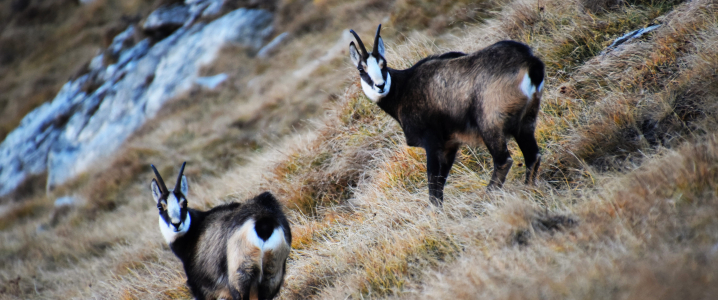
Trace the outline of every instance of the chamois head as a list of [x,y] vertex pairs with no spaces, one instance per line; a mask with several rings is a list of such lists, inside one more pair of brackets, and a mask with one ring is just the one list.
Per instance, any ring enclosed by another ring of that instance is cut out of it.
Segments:
[[361,78],[361,83],[363,91],[368,98],[375,102],[379,101],[388,94],[391,87],[391,77],[388,71],[385,55],[385,47],[382,38],[380,37],[381,23],[377,29],[374,41],[373,49],[371,53],[367,52],[362,41],[354,30],[349,30],[355,37],[361,51],[360,53],[353,41],[351,42],[349,48],[352,61],[359,71]]
[[161,176],[154,165],[150,165],[157,178],[153,179],[150,186],[154,200],[157,202],[157,207],[159,211],[159,225],[164,238],[168,244],[172,243],[175,239],[183,235],[188,231],[190,224],[190,217],[188,213],[187,200],[185,196],[188,192],[188,185],[187,180],[183,173],[186,163],[185,161],[180,170],[175,186],[173,190],[168,190]]

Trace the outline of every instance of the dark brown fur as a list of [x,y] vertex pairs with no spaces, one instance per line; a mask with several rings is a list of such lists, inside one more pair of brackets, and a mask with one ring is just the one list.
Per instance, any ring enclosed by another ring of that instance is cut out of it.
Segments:
[[[190,209],[191,222],[190,228],[186,234],[176,239],[170,247],[183,263],[188,278],[187,283],[196,299],[226,298],[231,299],[271,299],[276,296],[283,282],[287,257],[291,243],[291,233],[288,221],[282,212],[280,204],[270,193],[266,192],[243,204],[233,203],[218,206],[206,212]],[[281,227],[284,232],[285,245],[278,255],[274,255],[270,252],[262,254],[260,249],[248,242],[247,230],[256,230],[254,223],[269,222],[271,228]],[[252,226],[244,226],[249,222]]]
[[494,159],[494,171],[488,187],[501,187],[513,161],[506,145],[509,136],[514,136],[525,157],[527,170],[526,183],[533,183],[540,163],[539,149],[534,136],[536,118],[539,110],[541,93],[537,92],[531,100],[518,88],[526,73],[536,87],[544,80],[544,66],[541,60],[532,55],[529,47],[521,43],[510,41],[503,41],[471,54],[452,52],[425,58],[406,70],[387,69],[392,81],[389,93],[377,102],[380,107],[400,123],[409,146],[423,147],[427,153],[427,167],[430,197],[433,203],[440,204],[443,200],[443,188],[459,147],[463,143],[479,143],[483,141]]

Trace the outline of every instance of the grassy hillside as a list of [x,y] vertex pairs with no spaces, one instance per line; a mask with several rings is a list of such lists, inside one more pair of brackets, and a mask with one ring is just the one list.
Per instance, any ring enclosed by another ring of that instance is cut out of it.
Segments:
[[[715,133],[718,123],[718,4],[714,1],[492,1],[277,1],[277,34],[287,30],[294,36],[272,59],[259,60],[239,49],[227,48],[206,73],[228,72],[230,79],[219,91],[195,90],[173,101],[129,140],[117,158],[48,195],[38,192],[0,210],[0,298],[190,299],[181,265],[162,240],[148,186],[152,176],[148,164],[154,163],[164,175],[176,172],[182,161],[189,161],[185,173],[190,180],[189,206],[204,209],[230,201],[241,201],[268,189],[285,204],[292,227],[294,243],[281,299],[467,299],[484,298],[507,299],[709,299],[718,292],[718,139]],[[536,133],[544,158],[537,187],[522,185],[523,159],[514,141],[509,147],[515,162],[502,191],[486,192],[492,159],[484,147],[463,147],[447,182],[444,208],[434,208],[428,201],[424,150],[407,147],[398,124],[362,95],[355,69],[350,65],[341,30],[351,28],[368,37],[381,21],[390,67],[405,68],[427,55],[451,50],[474,51],[506,38],[528,43],[547,65],[547,81]],[[601,53],[616,37],[651,24],[662,24],[656,31],[607,53]],[[62,210],[52,209],[54,198],[68,194],[84,199],[80,206]]]

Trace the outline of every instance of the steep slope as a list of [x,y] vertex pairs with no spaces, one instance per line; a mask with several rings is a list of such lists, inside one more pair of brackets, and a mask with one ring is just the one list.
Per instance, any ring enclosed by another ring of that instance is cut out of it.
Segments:
[[[176,100],[130,140],[122,154],[100,171],[57,190],[56,195],[76,193],[87,201],[38,234],[36,226],[47,223],[47,197],[38,196],[13,209],[11,221],[0,223],[2,295],[11,298],[46,297],[80,297],[134,299],[190,298],[180,264],[162,242],[147,185],[151,177],[147,163],[159,164],[165,174],[187,159],[191,207],[206,208],[229,201],[241,201],[264,190],[271,190],[286,206],[295,237],[282,299],[451,298],[537,299],[542,298],[650,299],[708,298],[716,293],[717,261],[718,137],[714,136],[717,120],[718,21],[716,1],[538,1],[499,3],[501,10],[483,23],[434,33],[429,29],[403,37],[392,31],[385,36],[390,66],[401,69],[429,54],[450,50],[473,51],[505,38],[527,42],[546,63],[548,78],[537,133],[544,161],[537,188],[522,185],[521,153],[513,142],[510,147],[515,162],[503,191],[485,192],[491,171],[490,157],[483,147],[463,147],[448,181],[442,210],[428,203],[423,150],[406,146],[399,125],[362,95],[355,72],[341,54],[311,73],[314,80],[292,78],[289,72],[322,55],[337,39],[340,30],[298,36],[267,62],[242,57],[239,49],[225,49],[226,60],[211,68],[211,72],[231,69],[241,90],[197,91]],[[399,15],[403,1],[387,7],[325,1],[313,8],[367,14],[359,25],[327,20],[368,34],[383,18]],[[622,34],[655,23],[661,27],[602,55],[602,50]],[[263,70],[252,84],[238,73]],[[307,13],[306,29],[311,32],[316,21]],[[315,119],[298,123],[302,109]],[[289,125],[303,126],[294,133]]]

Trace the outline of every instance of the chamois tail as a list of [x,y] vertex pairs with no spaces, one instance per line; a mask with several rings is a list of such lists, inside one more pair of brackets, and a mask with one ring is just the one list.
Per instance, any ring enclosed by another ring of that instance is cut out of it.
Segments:
[[529,103],[533,102],[534,98],[539,97],[541,92],[543,88],[545,73],[544,68],[544,64],[537,57],[531,56],[528,60],[527,66],[527,70],[521,83],[520,88],[521,90],[528,99]]
[[533,86],[536,86],[539,92],[542,88],[545,75],[545,67],[543,62],[535,56],[531,56],[529,59],[528,70],[528,75],[530,79]]

